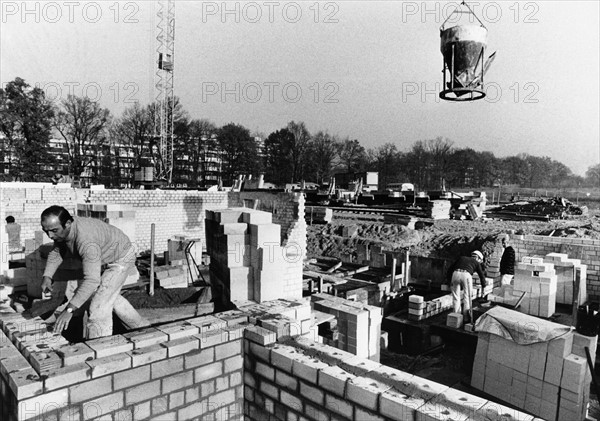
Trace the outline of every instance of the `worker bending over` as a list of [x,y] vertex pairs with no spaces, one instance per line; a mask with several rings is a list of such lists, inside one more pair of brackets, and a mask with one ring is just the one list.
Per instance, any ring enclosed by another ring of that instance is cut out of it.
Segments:
[[471,293],[473,285],[472,275],[476,271],[481,281],[482,291],[486,286],[486,280],[484,272],[481,265],[483,261],[483,254],[479,251],[472,251],[471,257],[463,256],[456,260],[449,270],[448,274],[451,284],[451,290],[453,301],[453,311],[456,313],[461,313],[461,289],[463,297],[462,313],[466,322],[471,322],[469,315],[469,311],[471,308]]
[[119,229],[99,220],[90,218],[74,217],[63,207],[51,206],[41,213],[41,223],[43,231],[54,241],[54,247],[48,257],[42,281],[42,291],[52,290],[52,278],[66,255],[70,254],[82,262],[83,278],[67,306],[57,318],[54,331],[60,333],[68,327],[74,311],[80,308],[89,301],[89,314],[85,336],[89,339],[112,335],[112,317],[113,307],[116,314],[128,328],[138,328],[148,324],[120,293],[128,274],[135,264],[135,250],[128,237]]

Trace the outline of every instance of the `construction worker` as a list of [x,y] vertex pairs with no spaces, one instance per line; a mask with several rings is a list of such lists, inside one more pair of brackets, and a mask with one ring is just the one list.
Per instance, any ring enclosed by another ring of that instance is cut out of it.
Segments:
[[510,285],[514,277],[515,257],[515,250],[510,245],[510,238],[508,234],[503,234],[501,237],[501,241],[503,249],[503,253],[500,262],[501,286]]
[[73,217],[63,206],[51,206],[41,213],[41,224],[44,231],[54,242],[54,247],[49,254],[42,281],[42,292],[52,291],[52,278],[66,255],[70,255],[81,260],[83,269],[83,278],[66,307],[56,319],[55,332],[60,333],[69,326],[73,313],[89,301],[88,318],[85,337],[89,339],[112,335],[112,313],[114,308],[115,313],[128,328],[138,328],[148,324],[120,293],[123,285],[135,262],[135,251],[129,239],[121,230],[102,221],[90,218]]
[[476,271],[481,281],[482,288],[486,288],[486,280],[484,272],[481,265],[483,262],[483,254],[479,251],[472,251],[471,257],[463,256],[456,260],[448,272],[448,277],[451,283],[451,289],[453,301],[453,310],[456,314],[461,312],[461,289],[463,295],[462,299],[463,301],[462,310],[464,322],[470,322],[469,312],[471,308],[471,293],[473,284],[472,275]]

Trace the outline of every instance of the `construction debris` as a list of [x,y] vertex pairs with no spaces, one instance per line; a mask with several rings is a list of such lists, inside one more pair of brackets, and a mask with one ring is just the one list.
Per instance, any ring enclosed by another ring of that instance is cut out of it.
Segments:
[[496,218],[518,220],[538,220],[547,221],[553,219],[564,219],[570,216],[587,214],[588,210],[586,206],[580,207],[561,197],[542,199],[531,202],[514,202],[486,212],[487,216]]

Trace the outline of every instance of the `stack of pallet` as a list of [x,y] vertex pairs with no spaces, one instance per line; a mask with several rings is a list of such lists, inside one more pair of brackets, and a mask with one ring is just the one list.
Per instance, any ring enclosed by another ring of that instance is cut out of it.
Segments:
[[587,265],[581,263],[580,259],[570,259],[567,254],[561,253],[549,253],[544,257],[544,262],[553,264],[556,274],[557,281],[556,302],[558,303],[571,305],[573,302],[574,284],[576,281],[579,285],[578,303],[581,304],[587,301],[586,279],[587,269]]
[[471,381],[472,386],[500,399],[549,421],[584,420],[589,399],[591,375],[586,364],[585,347],[589,348],[591,355],[596,354],[597,337],[589,337],[571,332],[550,341],[521,345],[493,334],[480,332],[479,334]]

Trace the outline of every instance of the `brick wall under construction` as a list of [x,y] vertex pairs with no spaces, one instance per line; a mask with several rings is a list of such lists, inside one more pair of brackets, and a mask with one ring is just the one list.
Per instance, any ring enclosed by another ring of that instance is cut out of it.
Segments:
[[587,280],[586,284],[588,297],[590,301],[596,302],[600,300],[600,240],[574,238],[539,236],[541,235],[511,235],[511,241],[512,245],[515,249],[517,260],[524,256],[545,256],[551,253],[557,253],[566,254],[571,259],[576,259],[580,260],[582,264],[587,266]]
[[[48,331],[41,319],[26,320],[19,314],[0,306],[0,404],[0,418],[7,421],[168,420],[324,420],[383,420],[509,419],[530,421],[534,418],[518,411],[423,378],[391,368],[351,352],[321,343],[311,304],[318,302],[322,310],[329,300],[299,300],[275,300],[260,304],[249,302],[237,303],[239,309],[165,324],[73,345],[60,336]],[[333,297],[328,302],[333,312],[343,304]],[[360,327],[347,321],[347,329],[359,334]],[[380,319],[369,316],[369,327]],[[355,308],[355,315],[364,314],[364,310]]]
[[[306,248],[306,225],[304,221],[304,196],[293,193],[185,191],[179,190],[101,190],[81,189],[38,183],[0,183],[0,195],[2,199],[2,222],[7,215],[12,215],[21,226],[21,238],[24,246],[25,240],[35,238],[36,232],[40,231],[40,214],[47,207],[55,204],[63,206],[77,216],[77,204],[111,205],[112,210],[118,207],[123,211],[134,212],[135,228],[133,241],[138,251],[148,250],[150,246],[150,236],[151,224],[155,222],[155,251],[167,250],[169,240],[175,235],[182,235],[199,238],[205,244],[205,210],[225,209],[231,207],[252,206],[259,210],[267,211],[273,213],[273,222],[281,226],[281,244],[296,243],[302,251]],[[0,269],[0,277],[7,271],[7,259],[3,257]],[[2,231],[1,240],[2,244],[8,244]],[[7,247],[2,247],[3,256]]]

